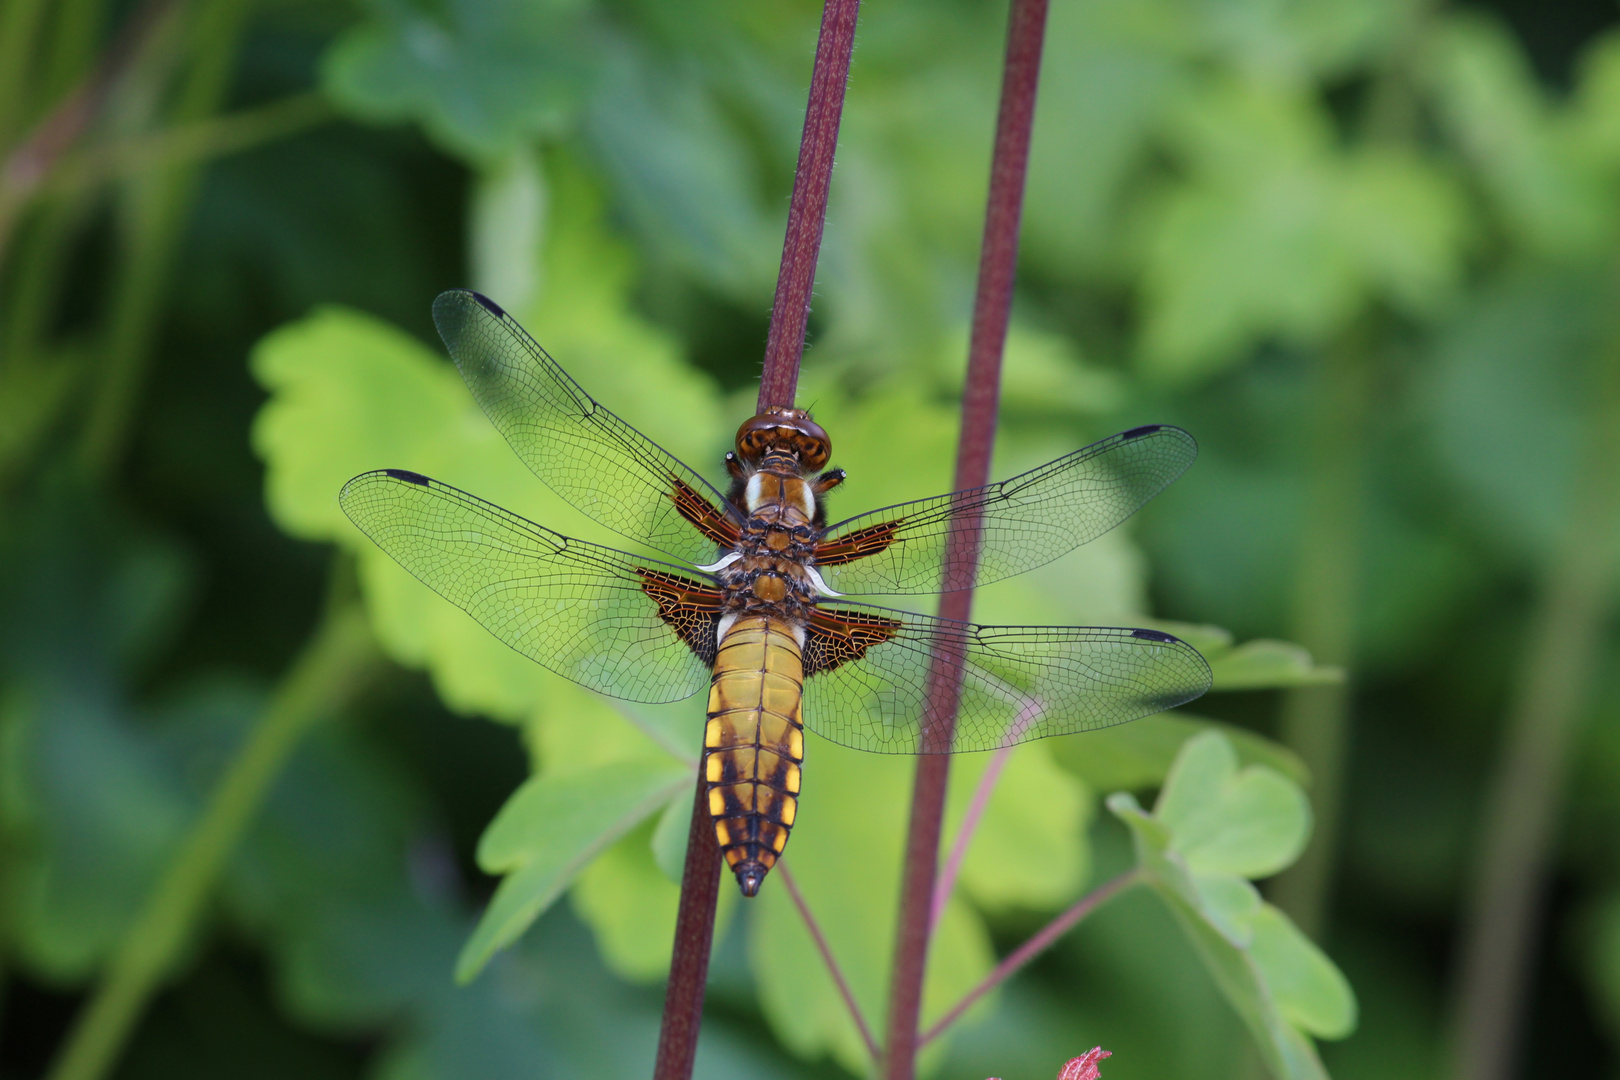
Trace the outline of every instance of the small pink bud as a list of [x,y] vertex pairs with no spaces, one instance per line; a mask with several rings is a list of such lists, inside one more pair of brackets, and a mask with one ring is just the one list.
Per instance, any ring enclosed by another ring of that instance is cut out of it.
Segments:
[[1098,1065],[1101,1059],[1111,1056],[1111,1052],[1096,1047],[1085,1054],[1066,1063],[1060,1071],[1057,1080],[1101,1080]]

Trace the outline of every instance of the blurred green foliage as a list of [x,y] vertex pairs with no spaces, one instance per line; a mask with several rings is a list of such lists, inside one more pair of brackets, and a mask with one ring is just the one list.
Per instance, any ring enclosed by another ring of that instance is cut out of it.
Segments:
[[[159,5],[151,31],[110,52],[127,6],[11,0],[0,11],[0,155],[8,158],[104,55],[112,87],[60,159],[94,182],[0,180],[0,1042],[0,1076],[38,1076],[334,594],[358,596],[391,669],[298,747],[245,834],[117,1070],[123,1076],[618,1077],[645,1073],[655,1034],[697,738],[695,702],[649,709],[600,699],[522,660],[399,569],[342,518],[335,495],[346,478],[377,466],[424,471],[568,534],[620,544],[536,482],[489,426],[443,355],[426,316],[438,290],[470,284],[508,307],[591,394],[708,476],[753,401],[819,6],[560,0]],[[1204,649],[1220,690],[1197,709],[1014,752],[938,927],[924,1011],[929,1023],[1022,939],[1097,883],[1137,865],[1147,884],[1113,900],[929,1050],[936,1076],[1038,1076],[1100,1042],[1112,1077],[1432,1077],[1441,1069],[1457,933],[1506,702],[1524,664],[1521,632],[1576,501],[1594,367],[1610,354],[1620,222],[1620,35],[1607,5],[1441,9],[1412,0],[1056,0],[1048,33],[995,472],[1004,476],[1137,422],[1180,422],[1201,440],[1199,464],[1127,528],[974,600],[984,622],[1161,625]],[[1004,5],[893,0],[863,10],[800,395],[832,434],[848,513],[948,487],[995,103]],[[1574,750],[1527,999],[1536,1052],[1521,1076],[1604,1075],[1620,1030],[1615,681],[1604,673]],[[794,907],[774,881],[750,904],[725,891],[698,1076],[861,1075],[866,1053]],[[870,1020],[883,1014],[911,765],[813,741],[789,863]],[[1335,874],[1319,945],[1255,889],[1306,845],[1321,760],[1276,742],[1278,689],[1331,689],[1350,674],[1342,825],[1325,833]],[[1324,438],[1350,431],[1348,649],[1312,660],[1315,580]],[[272,140],[252,111],[316,90],[338,119]],[[989,760],[954,764],[948,837]]]

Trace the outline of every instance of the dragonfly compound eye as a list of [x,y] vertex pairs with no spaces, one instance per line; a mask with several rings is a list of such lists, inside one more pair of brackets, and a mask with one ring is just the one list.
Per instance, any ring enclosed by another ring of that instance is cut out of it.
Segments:
[[749,464],[756,465],[771,450],[782,450],[796,454],[801,468],[807,471],[820,470],[830,458],[830,440],[827,434],[803,409],[772,408],[744,422],[738,430],[736,438],[737,453]]

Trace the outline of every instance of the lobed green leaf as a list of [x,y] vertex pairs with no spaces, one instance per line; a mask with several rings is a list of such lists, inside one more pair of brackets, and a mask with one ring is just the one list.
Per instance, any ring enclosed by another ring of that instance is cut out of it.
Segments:
[[463,983],[476,976],[494,952],[516,939],[571,884],[582,869],[620,837],[652,814],[692,778],[686,771],[640,761],[627,761],[569,774],[532,778],[515,793],[481,838],[478,850],[479,865],[491,873],[508,873],[457,961],[456,978]]

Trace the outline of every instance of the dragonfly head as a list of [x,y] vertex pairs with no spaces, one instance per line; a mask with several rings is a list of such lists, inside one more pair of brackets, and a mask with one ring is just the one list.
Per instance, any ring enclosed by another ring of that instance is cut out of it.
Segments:
[[794,453],[803,471],[809,472],[821,469],[830,458],[830,440],[824,429],[814,422],[807,411],[792,408],[772,407],[743,423],[738,430],[736,438],[737,453],[748,466],[757,466],[768,453],[773,451]]

